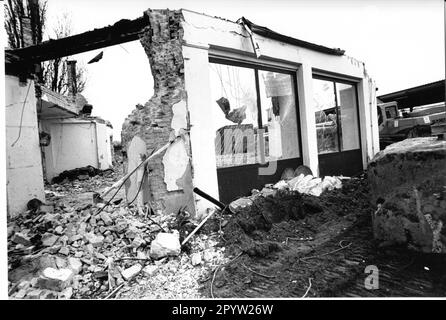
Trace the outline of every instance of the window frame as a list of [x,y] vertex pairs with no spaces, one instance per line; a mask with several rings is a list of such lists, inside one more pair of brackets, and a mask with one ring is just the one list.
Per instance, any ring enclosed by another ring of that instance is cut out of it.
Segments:
[[[261,64],[261,61],[257,64],[244,61],[230,60],[224,58],[218,57],[214,57],[210,56],[207,63],[212,63],[232,66],[239,67],[249,68],[254,70],[255,78],[256,97],[257,101],[258,124],[258,128],[265,129],[263,126],[262,111],[261,99],[260,92],[259,71],[267,71],[291,75],[295,104],[296,112],[296,118],[298,141],[299,157],[282,159],[277,159],[276,161],[286,160],[293,159],[299,159],[303,158],[302,143],[302,138],[300,120],[299,106],[298,91],[296,70],[285,69],[278,67],[266,66]],[[254,163],[257,165],[264,165],[270,162],[266,160],[266,163]]]
[[[348,80],[341,78],[332,77],[324,75],[317,73],[313,73],[312,79],[314,79],[332,82],[333,83],[333,87],[335,99],[336,118],[337,122],[337,128],[338,150],[336,151],[325,153],[318,153],[318,155],[330,154],[337,153],[345,152],[357,150],[362,150],[361,132],[361,128],[359,112],[359,104],[358,89],[357,82]],[[341,131],[342,124],[340,121],[340,107],[341,107],[338,103],[338,99],[337,88],[336,83],[346,84],[354,87],[356,107],[357,119],[357,132],[359,140],[359,144],[358,148],[349,150],[342,150],[341,137]]]

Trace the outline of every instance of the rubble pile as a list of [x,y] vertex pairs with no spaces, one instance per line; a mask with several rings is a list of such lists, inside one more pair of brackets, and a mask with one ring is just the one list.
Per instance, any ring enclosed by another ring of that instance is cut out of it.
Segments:
[[209,281],[216,267],[225,263],[229,260],[225,255],[225,248],[217,245],[219,240],[217,234],[207,235],[203,233],[195,236],[191,242],[191,247],[189,252],[183,252],[177,257],[165,257],[159,260],[155,260],[153,264],[147,265],[135,279],[137,285],[127,286],[121,290],[117,298],[132,299],[188,299],[207,298],[208,296],[203,292],[205,284]]
[[[94,203],[91,198],[95,194],[89,191],[100,185],[107,185],[112,181],[104,181],[104,177],[98,176],[88,181],[76,181],[65,184],[52,185],[52,191],[47,191],[47,203],[36,212],[30,210],[8,222],[9,294],[11,298],[39,299],[100,298],[116,297],[119,292],[125,294],[129,288],[143,295],[165,297],[165,286],[172,286],[171,294],[183,297],[192,297],[198,295],[198,285],[195,276],[201,275],[205,266],[223,259],[223,251],[214,247],[217,242],[197,233],[188,245],[188,254],[181,252],[178,214],[145,217],[139,214],[136,207],[129,206],[119,198],[113,201],[107,206],[103,203]],[[172,283],[166,280],[171,278],[170,273],[181,278]],[[149,293],[136,289],[142,286],[151,288]],[[189,258],[200,254],[201,260]]]
[[97,175],[101,174],[105,174],[105,175],[109,174],[114,171],[111,169],[104,170],[100,170],[94,167],[89,165],[89,166],[64,171],[57,176],[53,178],[51,182],[54,183],[66,183],[77,179],[80,180],[86,180]]
[[310,174],[306,175],[305,174],[301,174],[297,176],[287,180],[281,180],[273,185],[266,185],[262,192],[270,192],[270,190],[281,190],[285,189],[299,192],[300,193],[307,194],[315,196],[319,196],[326,190],[330,191],[334,189],[338,189],[342,187],[342,183],[341,179],[348,179],[347,177],[325,176],[323,179],[314,177]]
[[294,191],[300,194],[306,194],[319,197],[324,191],[329,191],[342,188],[342,180],[347,180],[351,178],[340,176],[339,177],[333,176],[325,176],[323,179],[314,177],[310,174],[304,174],[302,173],[298,175],[287,179],[283,179],[274,184],[267,184],[261,191],[254,189],[251,197],[246,197],[240,198],[232,202],[230,206],[233,211],[252,205],[254,199],[259,196],[265,197],[276,195],[278,191]]

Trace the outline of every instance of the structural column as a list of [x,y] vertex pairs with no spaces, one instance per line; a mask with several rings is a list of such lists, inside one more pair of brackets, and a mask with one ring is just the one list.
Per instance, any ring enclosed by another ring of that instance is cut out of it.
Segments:
[[299,68],[297,72],[298,92],[301,131],[302,141],[302,148],[303,164],[310,168],[315,176],[319,176],[318,159],[317,139],[316,128],[315,115],[313,103],[312,76],[312,69],[311,65],[307,63],[303,63]]
[[[215,151],[215,129],[212,122],[212,111],[210,89],[208,48],[200,46],[183,46],[183,51],[185,74],[185,87],[187,94],[187,107],[189,114],[191,127],[190,132],[190,136],[192,155],[193,177],[193,182],[194,186],[199,188],[217,199],[219,198]],[[195,203],[197,212],[204,212],[207,208],[214,207],[210,202],[196,195],[195,196]]]
[[378,127],[372,124],[377,124],[377,116],[375,92],[375,86],[372,80],[367,77],[361,80],[358,84],[358,88],[359,116],[361,133],[360,131],[363,163],[363,168],[366,169],[368,163],[379,150],[379,134]]

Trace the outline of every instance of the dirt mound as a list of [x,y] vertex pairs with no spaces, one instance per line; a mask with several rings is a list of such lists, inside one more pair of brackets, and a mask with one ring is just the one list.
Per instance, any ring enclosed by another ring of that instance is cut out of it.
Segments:
[[240,209],[230,220],[224,231],[225,246],[232,248],[241,248],[245,251],[249,251],[254,246],[270,241],[277,242],[276,247],[280,247],[280,243],[297,236],[304,239],[308,238],[315,234],[322,225],[330,221],[335,222],[345,215],[353,221],[355,215],[360,214],[362,210],[369,210],[368,189],[367,183],[363,176],[346,180],[341,189],[336,189],[324,193],[319,197],[302,194],[296,191],[280,190],[275,194],[266,197],[258,196],[253,199],[253,205]]
[[[218,271],[213,284],[208,283],[206,290],[213,286],[213,295],[220,297],[298,297],[303,295],[308,285],[308,280],[323,270],[330,270],[333,266],[334,261],[343,261],[344,246],[350,243],[343,240],[342,235],[370,215],[372,208],[369,202],[368,185],[364,175],[343,181],[342,188],[324,192],[318,197],[299,193],[295,191],[281,190],[270,196],[258,196],[253,198],[253,205],[241,209],[230,218],[222,236],[220,245],[225,246],[227,255],[232,258],[237,256],[238,258]],[[318,292],[323,292],[334,282],[332,278],[325,278],[321,276],[316,283]],[[323,261],[318,259],[313,260],[310,258],[333,250],[337,253],[333,255],[325,255]],[[342,274],[349,272],[345,267],[339,269]],[[318,295],[313,292],[311,296]],[[303,260],[309,258],[308,262]]]

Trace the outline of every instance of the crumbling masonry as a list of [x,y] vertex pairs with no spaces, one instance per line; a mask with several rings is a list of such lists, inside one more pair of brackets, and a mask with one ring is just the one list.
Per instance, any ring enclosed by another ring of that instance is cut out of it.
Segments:
[[[169,147],[163,156],[154,158],[148,165],[148,183],[144,185],[145,200],[149,200],[155,211],[167,213],[176,212],[182,207],[186,207],[189,212],[195,213],[192,189],[192,171],[190,159],[191,151],[188,133],[188,116],[186,108],[186,94],[184,82],[184,64],[182,49],[183,30],[181,26],[182,14],[179,10],[149,10],[144,13],[149,17],[150,24],[140,36],[140,41],[149,59],[154,82],[154,94],[144,106],[138,106],[128,117],[123,124],[122,133],[122,141],[124,149],[128,152],[127,164],[132,160],[139,161],[140,154],[133,154],[129,147],[133,139],[142,139],[145,143],[147,154],[158,149],[179,135],[186,133],[183,138]],[[127,190],[132,182],[137,184],[137,180],[130,180]]]

